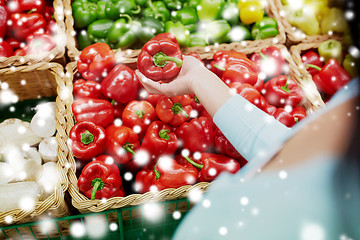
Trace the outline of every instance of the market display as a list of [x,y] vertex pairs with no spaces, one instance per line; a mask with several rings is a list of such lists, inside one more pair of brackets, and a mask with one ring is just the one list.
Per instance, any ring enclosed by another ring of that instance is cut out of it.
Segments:
[[52,1],[42,0],[33,1],[19,0],[0,1],[0,38],[4,40],[0,44],[0,57],[21,56],[38,54],[42,52],[47,52],[52,50],[56,45],[57,26],[55,20],[53,19],[54,9],[52,5]]
[[167,32],[174,34],[181,47],[204,46],[223,43],[238,42],[245,40],[257,40],[275,37],[279,34],[277,21],[273,18],[267,16],[264,2],[260,0],[219,0],[167,1],[163,0],[159,1],[148,0],[144,1],[127,0],[107,1],[88,1],[76,0],[71,3],[78,48],[81,50],[94,43],[101,42],[106,43],[113,49],[138,49],[149,40],[158,34]]

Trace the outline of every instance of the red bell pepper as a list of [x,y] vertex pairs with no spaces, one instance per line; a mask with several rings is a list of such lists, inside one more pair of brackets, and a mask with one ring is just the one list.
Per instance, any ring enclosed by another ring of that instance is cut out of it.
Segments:
[[192,97],[191,105],[194,111],[195,110],[198,112],[199,116],[201,112],[205,110],[205,109],[202,104],[201,104],[199,100],[194,94],[190,94],[191,98]]
[[278,108],[274,114],[274,118],[283,124],[288,127],[291,127],[296,124],[296,122],[294,116],[289,113],[283,108]]
[[305,66],[307,66],[307,71],[313,76],[319,73],[319,70],[314,68],[310,68],[309,69],[308,64],[314,65],[320,68],[323,66],[323,62],[320,60],[320,56],[315,52],[313,51],[309,51],[307,52],[301,56],[302,61]]
[[219,128],[216,128],[214,132],[215,138],[214,136],[214,141],[217,147],[220,151],[223,154],[235,159],[239,162],[241,166],[244,166],[247,162],[248,161],[244,158],[242,156],[235,148],[230,142],[224,135]]
[[83,49],[79,57],[77,64],[77,68],[79,73],[81,73],[84,78],[88,80],[92,80],[100,82],[110,71],[115,65],[116,61],[115,54],[111,48],[107,44],[103,43],[96,43]]
[[148,94],[147,98],[146,99],[147,101],[151,103],[154,107],[156,107],[158,100],[164,95],[156,94]]
[[121,103],[114,101],[112,103],[114,110],[114,118],[117,119],[117,118],[120,119],[122,118],[122,115],[124,110],[127,105],[127,103]]
[[80,160],[90,160],[101,153],[105,150],[105,145],[106,141],[105,134],[105,130],[102,126],[98,126],[91,122],[81,122],[74,125],[71,129],[69,134],[69,138],[71,141],[71,148],[74,156]]
[[14,38],[10,37],[6,37],[5,40],[9,45],[10,43],[11,48],[14,50],[20,48],[21,44],[22,43]]
[[97,199],[106,199],[117,196],[122,185],[122,180],[120,175],[119,170],[111,156],[101,155],[94,160],[90,162],[84,167],[80,176],[77,183],[79,190],[92,200]]
[[180,71],[182,64],[182,54],[179,45],[174,42],[169,38],[164,36],[164,38],[158,35],[147,42],[143,47],[138,57],[137,66],[140,72],[152,80],[157,81],[170,82],[173,78],[177,76]]
[[11,24],[8,28],[9,35],[19,41],[25,41],[28,35],[33,34],[40,31],[45,32],[46,24],[47,24],[45,19],[41,14],[37,13],[33,13],[29,14],[25,13],[15,13],[10,16],[10,20]]
[[161,157],[156,164],[153,169],[143,170],[138,173],[136,177],[136,183],[137,189],[140,193],[144,193],[151,190],[153,185],[157,191],[160,191],[167,188],[177,188],[186,185],[191,185],[195,183],[198,176],[198,172],[196,168],[190,164],[180,164],[175,160],[171,158],[165,157]]
[[210,64],[211,66],[210,70],[220,77],[221,79],[229,61],[232,61],[237,59],[241,59],[246,57],[246,55],[240,52],[235,51],[231,50],[232,51],[218,51],[214,53],[213,58],[213,59]]
[[138,85],[139,85],[137,77],[134,71],[130,68],[122,64],[118,64],[111,70],[103,80],[101,84],[101,89],[104,95],[118,102],[122,103],[126,103],[135,99],[136,99],[138,90]]
[[207,182],[210,182],[214,180],[219,174],[223,172],[236,173],[241,167],[241,165],[235,159],[227,157],[222,155],[211,153],[201,153],[201,156],[199,160],[200,164],[190,158],[186,156],[184,156],[185,159],[194,166],[200,169],[200,173],[198,179],[201,183],[203,181]]
[[1,42],[0,43],[0,57],[9,57],[13,55],[13,50],[9,43],[5,42],[7,41],[3,41]]
[[191,105],[191,99],[190,95],[180,95],[182,96],[177,96],[170,98],[169,98],[165,96],[160,97],[158,101],[155,109],[159,119],[166,123],[167,123],[173,126],[178,126],[180,125],[188,119],[189,119],[189,115],[192,109]]
[[214,142],[214,135],[212,127],[210,121],[205,117],[200,117],[196,119],[193,119],[189,122],[184,122],[176,129],[176,133],[182,143],[182,147],[189,150],[191,152],[198,152],[196,151],[202,152],[208,150],[213,146]]
[[285,60],[282,56],[280,49],[274,46],[269,46],[271,47],[263,48],[260,52],[252,54],[251,59],[254,63],[255,62],[258,67],[259,71],[266,74],[266,76],[271,78],[279,75],[283,72],[283,68],[285,64]]
[[53,20],[54,20],[54,11],[55,13],[53,6],[45,6],[44,13],[44,15],[45,19],[49,22]]
[[229,85],[230,88],[235,90],[237,94],[238,94],[243,97],[251,103],[257,107],[263,111],[267,103],[260,93],[256,88],[249,84],[243,83],[245,84],[237,83],[239,82],[234,82],[230,84]]
[[144,100],[140,101],[134,100],[129,103],[125,108],[122,115],[122,120],[124,125],[129,127],[133,129],[136,126],[140,127],[140,132],[138,132],[140,139],[144,136],[147,129],[151,123],[157,119],[156,113],[155,112],[155,108],[149,102]]
[[161,33],[152,38],[151,40],[157,40],[168,39],[177,45],[179,45],[178,41],[175,35],[171,33],[165,32],[167,33]]
[[36,34],[32,35],[28,35],[26,39],[27,43],[27,44],[23,49],[25,53],[25,55],[35,55],[40,53],[45,52],[51,51],[55,46],[56,48],[56,43],[54,39],[51,35],[47,34]]
[[107,136],[106,150],[110,155],[114,157],[115,161],[120,164],[125,164],[129,162],[135,153],[135,151],[139,148],[140,144],[138,136],[132,129],[122,125],[121,126],[111,125],[106,128],[106,138]]
[[25,13],[34,12],[42,14],[45,12],[45,0],[7,0],[6,4],[8,7],[8,9],[11,14],[16,13]]
[[331,96],[335,93],[341,88],[345,85],[351,80],[351,76],[340,66],[336,59],[329,59],[329,61],[320,69],[319,67],[311,65],[306,65],[309,67],[319,70],[319,74],[314,76],[314,81],[317,86],[319,90]]
[[5,6],[4,5],[0,5],[0,38],[2,38],[3,39],[5,35],[7,28],[7,27],[8,12]]
[[72,107],[72,111],[74,115],[77,122],[89,121],[95,123],[95,124],[105,128],[108,125],[114,121],[114,110],[111,104],[107,100],[90,98],[81,98],[83,99],[78,99],[73,102]]
[[288,105],[292,107],[296,106],[301,102],[302,98],[302,92],[298,85],[297,85],[295,81],[288,77],[283,75],[281,75],[271,79],[265,83],[263,92],[264,91],[263,95],[268,102],[268,103],[277,107],[284,107]]
[[188,55],[194,57],[203,63],[204,66],[205,64],[202,60],[199,54],[195,52],[191,52],[185,55]]
[[106,99],[106,97],[102,94],[101,89],[101,85],[97,82],[89,80],[87,81],[83,79],[77,79],[73,85],[73,94],[75,99],[84,98],[89,98]]
[[120,189],[118,193],[115,197],[125,197],[126,195],[126,193],[123,187],[124,186],[120,186]]
[[155,121],[150,124],[147,130],[145,136],[141,145],[141,149],[147,151],[152,159],[154,159],[162,155],[170,155],[174,154],[178,147],[178,139],[176,134],[174,133],[169,125],[163,122],[159,121]]
[[296,106],[298,107],[293,108],[291,112],[290,113],[294,118],[295,122],[298,122],[303,119],[307,116],[305,108],[301,106]]

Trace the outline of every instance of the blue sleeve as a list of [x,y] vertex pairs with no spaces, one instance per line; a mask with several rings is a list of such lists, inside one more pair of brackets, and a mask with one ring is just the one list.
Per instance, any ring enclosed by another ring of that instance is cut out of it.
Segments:
[[284,142],[292,133],[292,130],[284,125],[268,114],[261,110],[239,95],[234,95],[217,111],[213,119],[215,123],[240,154],[250,162],[254,158],[267,152],[267,149],[272,146],[277,146]]

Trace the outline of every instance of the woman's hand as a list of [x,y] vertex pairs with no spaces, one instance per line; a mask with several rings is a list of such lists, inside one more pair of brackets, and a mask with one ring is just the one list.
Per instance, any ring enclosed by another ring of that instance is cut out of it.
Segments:
[[212,75],[213,73],[204,66],[201,61],[200,61],[194,57],[183,55],[183,64],[181,69],[177,77],[172,81],[168,83],[162,83],[156,82],[146,77],[138,70],[135,72],[139,79],[142,84],[147,91],[153,94],[162,94],[170,97],[187,94],[195,94],[196,85],[202,81],[207,78],[206,74]]

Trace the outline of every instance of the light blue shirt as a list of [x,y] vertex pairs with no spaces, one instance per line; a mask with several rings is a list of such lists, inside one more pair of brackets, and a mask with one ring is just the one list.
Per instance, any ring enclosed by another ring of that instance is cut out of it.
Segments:
[[[325,108],[319,110],[299,123],[292,129],[269,119],[266,113],[255,107],[251,109],[246,100],[239,96],[234,96],[214,115],[214,121],[233,145],[250,162],[237,173],[232,175],[227,173],[221,174],[211,186],[209,190],[187,215],[176,231],[174,238],[179,240],[194,239],[198,240],[203,239],[239,239],[243,240],[252,239],[282,240],[329,239],[360,239],[360,192],[358,181],[344,196],[340,196],[341,202],[335,201],[334,182],[334,176],[339,164],[335,156],[316,156],[306,164],[284,171],[264,173],[252,179],[256,171],[269,161],[287,139],[313,119],[358,94],[358,81],[352,81],[334,96]],[[347,216],[351,219],[345,226],[338,205],[352,206],[354,213]],[[358,175],[355,180],[360,180]]]

